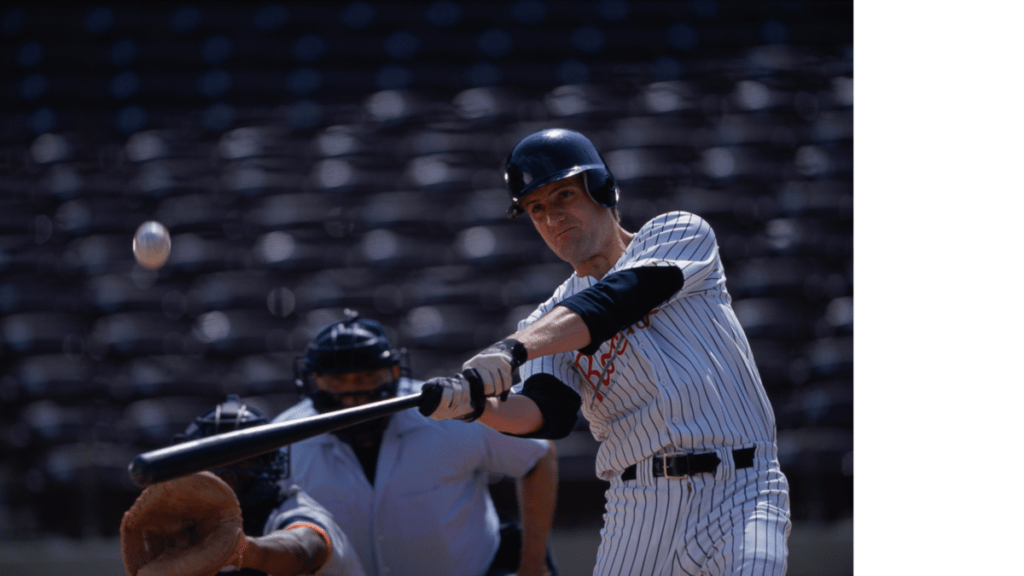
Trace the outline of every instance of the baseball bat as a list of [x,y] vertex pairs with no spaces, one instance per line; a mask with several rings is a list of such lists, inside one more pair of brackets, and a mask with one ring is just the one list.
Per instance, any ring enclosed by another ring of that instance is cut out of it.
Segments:
[[[130,464],[128,469],[131,479],[136,486],[144,488],[149,485],[250,458],[308,438],[395,413],[419,404],[422,393],[416,393],[351,408],[284,422],[272,423],[194,440],[139,454]],[[430,398],[425,404],[435,404],[439,399]]]

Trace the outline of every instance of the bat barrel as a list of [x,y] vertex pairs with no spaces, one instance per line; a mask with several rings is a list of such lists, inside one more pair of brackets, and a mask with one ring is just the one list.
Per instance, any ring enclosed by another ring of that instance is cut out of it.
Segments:
[[259,455],[305,439],[387,415],[418,405],[420,394],[411,395],[385,400],[366,405],[290,421],[268,424],[199,439],[139,454],[128,467],[130,478],[139,488],[200,471],[223,466]]

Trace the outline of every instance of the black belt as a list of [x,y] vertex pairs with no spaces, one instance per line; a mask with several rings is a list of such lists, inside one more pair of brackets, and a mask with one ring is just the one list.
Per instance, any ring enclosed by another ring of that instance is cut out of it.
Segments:
[[[696,474],[715,472],[721,461],[717,453],[713,452],[694,454],[671,454],[660,456],[655,456],[652,460],[652,472],[654,477],[682,478]],[[748,468],[753,466],[755,447],[733,450],[734,463],[737,469]],[[626,468],[620,476],[623,481],[635,480],[637,466],[634,464]]]

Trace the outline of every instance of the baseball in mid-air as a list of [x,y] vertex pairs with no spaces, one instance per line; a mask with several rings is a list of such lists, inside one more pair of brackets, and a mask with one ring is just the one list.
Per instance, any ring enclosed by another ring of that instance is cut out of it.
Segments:
[[166,227],[157,221],[147,221],[140,225],[135,234],[133,241],[133,251],[137,262],[143,267],[150,270],[157,270],[167,262],[171,248],[171,240],[170,235]]

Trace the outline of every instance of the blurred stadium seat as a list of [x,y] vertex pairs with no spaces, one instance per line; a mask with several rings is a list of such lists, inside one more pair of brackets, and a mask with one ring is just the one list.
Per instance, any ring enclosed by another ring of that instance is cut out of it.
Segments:
[[[243,397],[259,397],[268,403],[275,415],[301,399],[295,380],[293,366],[294,358],[302,354],[305,350],[297,346],[294,351],[243,356],[232,362],[225,374],[225,388],[229,394],[237,394]],[[300,345],[304,342],[296,342]]]
[[853,375],[854,365],[854,345],[852,336],[833,336],[815,339],[807,344],[805,348],[805,354],[813,373],[818,377],[831,378],[842,376],[849,377]]
[[14,376],[17,386],[16,398],[7,397],[7,401],[23,402],[41,400],[48,400],[64,402],[82,401],[104,396],[107,392],[93,380],[97,364],[82,354],[82,348],[80,343],[77,352],[69,350],[68,353],[31,355],[10,363],[9,373]]
[[838,379],[816,381],[789,396],[786,403],[779,408],[779,420],[787,422],[787,428],[832,428],[840,430],[848,430],[853,428],[854,406],[852,383],[849,379]]
[[802,497],[792,502],[792,513],[801,518],[817,521],[833,520],[852,514],[853,482],[853,433],[851,429],[827,427],[804,427],[779,430],[778,441],[780,466],[785,470],[793,493],[800,493]]
[[505,222],[490,225],[468,227],[459,232],[454,242],[456,261],[473,266],[485,271],[489,269],[531,264],[548,258],[543,255],[546,248],[543,241],[530,224],[525,221]]
[[802,294],[804,284],[810,271],[815,270],[820,265],[812,260],[800,258],[765,257],[767,258],[751,258],[734,265],[727,277],[727,282],[730,293],[736,298],[742,298],[762,296],[798,296]]
[[286,340],[276,334],[287,333],[293,322],[289,319],[277,318],[266,310],[253,310],[235,309],[233,310],[217,310],[204,313],[196,317],[189,337],[201,350],[211,355],[231,358],[249,354],[275,352],[275,348]]
[[124,439],[147,449],[163,447],[171,444],[174,435],[185,431],[195,418],[209,410],[218,401],[206,397],[169,395],[158,398],[136,400],[126,404],[118,425],[124,435]]
[[107,395],[123,405],[136,400],[160,398],[171,396],[207,397],[214,401],[225,396],[224,367],[218,362],[192,355],[180,354],[150,355],[118,361],[109,361],[104,364],[104,369],[97,373],[96,380],[106,388]]
[[144,311],[118,312],[102,316],[96,320],[88,336],[88,345],[90,354],[99,357],[128,357],[183,353],[186,348],[186,339],[189,327],[188,323],[180,319],[176,320],[169,318],[162,312]]
[[69,280],[56,274],[27,270],[20,273],[5,273],[0,281],[0,313],[7,315],[25,312],[35,312],[58,311],[76,313],[83,299],[79,294],[69,293],[64,284]]
[[139,452],[136,446],[118,441],[74,441],[40,452],[26,474],[26,487],[18,490],[19,495],[32,504],[37,516],[34,520],[46,527],[49,533],[68,537],[83,538],[112,537],[117,535],[122,515],[131,505],[140,490],[130,482],[125,466]]
[[241,219],[237,209],[230,204],[223,194],[212,194],[208,192],[179,194],[161,200],[154,211],[154,219],[165,225],[172,234],[195,233],[223,233],[231,223],[239,227]]
[[[317,309],[324,309],[348,306],[355,309],[368,309],[374,306],[374,293],[390,282],[389,277],[378,274],[374,269],[353,266],[344,268],[326,268],[297,279],[294,289],[297,302],[297,309],[305,313]],[[338,316],[339,320],[344,316]]]
[[194,280],[187,293],[189,310],[197,314],[215,310],[240,309],[267,310],[272,291],[283,283],[265,270],[235,270],[237,271],[214,272],[202,276]]
[[157,283],[146,276],[132,276],[132,274],[115,273],[89,277],[82,285],[81,298],[82,308],[101,315],[119,312],[164,310],[173,314],[175,293],[175,289],[181,290],[184,286],[175,286],[172,281]]
[[763,383],[768,391],[770,396],[788,390],[795,384],[802,384],[807,377],[797,362],[800,356],[796,349],[798,345],[772,338],[750,336],[748,339]]
[[99,424],[115,422],[120,410],[114,405],[103,407],[87,404],[59,404],[53,400],[34,400],[23,407],[18,422],[26,428],[29,434],[29,445],[39,448],[44,448],[82,441],[113,441],[117,434],[113,428]]
[[813,335],[810,322],[814,312],[799,299],[788,297],[761,296],[735,300],[733,304],[734,311],[749,338],[768,338],[792,342],[801,341]]
[[450,351],[482,348],[503,337],[499,327],[489,321],[492,316],[475,304],[451,304],[429,305],[412,308],[404,317],[399,327],[402,342],[409,346]]
[[[85,339],[89,324],[88,319],[70,312],[50,312],[41,311],[10,314],[0,319],[0,331],[6,351],[14,355],[23,355],[81,351],[80,343]],[[77,342],[78,350],[74,350]]]

